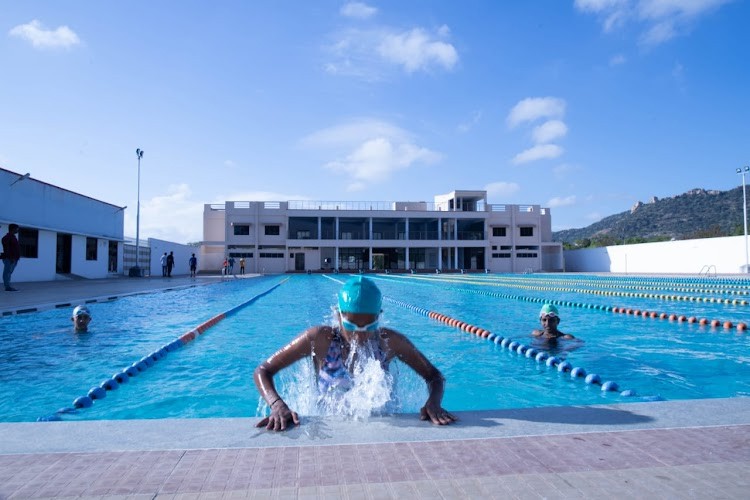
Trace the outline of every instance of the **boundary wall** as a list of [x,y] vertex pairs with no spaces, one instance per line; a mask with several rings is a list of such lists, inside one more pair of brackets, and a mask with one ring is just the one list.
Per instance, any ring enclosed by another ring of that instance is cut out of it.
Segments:
[[655,273],[720,274],[734,274],[746,272],[746,247],[745,236],[726,237],[672,241],[612,246],[574,250],[564,250],[565,272]]

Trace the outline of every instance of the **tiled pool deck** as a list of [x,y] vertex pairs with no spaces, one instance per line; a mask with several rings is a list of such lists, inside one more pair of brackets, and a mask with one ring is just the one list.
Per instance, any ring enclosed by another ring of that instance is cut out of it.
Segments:
[[[415,415],[402,415],[359,422],[305,418],[302,425],[280,435],[254,429],[255,419],[222,419],[0,423],[0,498],[524,498],[749,498],[750,492],[750,398],[660,402],[582,407],[567,407],[459,413],[460,423],[442,428],[418,420]],[[5,314],[30,306],[72,302],[160,288],[153,283],[135,279],[96,283],[75,293],[65,282],[18,284],[22,292],[4,294],[0,309]],[[169,281],[167,287],[192,285],[188,278]]]

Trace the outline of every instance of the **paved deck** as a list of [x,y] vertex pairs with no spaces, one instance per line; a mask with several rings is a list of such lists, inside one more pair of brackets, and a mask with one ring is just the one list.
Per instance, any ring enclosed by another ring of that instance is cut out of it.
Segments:
[[[750,479],[750,398],[717,399],[459,413],[460,423],[442,428],[418,420],[415,415],[401,415],[356,422],[331,419],[303,419],[303,425],[280,435],[253,428],[254,419],[218,419],[0,423],[0,498],[522,498],[748,498]],[[135,293],[208,283],[210,279],[152,278],[18,284],[19,291],[2,294],[2,314],[115,297]]]

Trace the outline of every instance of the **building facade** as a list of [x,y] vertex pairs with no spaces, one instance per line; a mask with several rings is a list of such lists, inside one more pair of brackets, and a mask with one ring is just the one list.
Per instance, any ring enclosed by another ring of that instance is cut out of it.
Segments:
[[297,201],[278,202],[238,201],[205,205],[203,218],[202,269],[219,271],[226,257],[245,258],[247,272],[255,273],[388,271],[397,272],[446,272],[469,271],[516,272],[561,271],[563,267],[562,245],[551,241],[551,210],[535,205],[488,205],[486,191],[461,190],[434,197],[434,202],[343,202]]
[[36,281],[48,281],[67,276],[77,276],[87,278],[103,278],[115,274],[122,274],[124,208],[101,201],[31,178],[29,174],[21,174],[0,168],[0,233],[7,234],[9,223],[17,223],[20,227],[18,237],[21,248],[21,259],[13,274],[13,282]]

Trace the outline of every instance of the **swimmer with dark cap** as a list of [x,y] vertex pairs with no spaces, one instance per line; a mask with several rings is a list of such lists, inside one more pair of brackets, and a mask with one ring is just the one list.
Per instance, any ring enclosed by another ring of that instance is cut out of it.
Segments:
[[532,331],[532,337],[539,337],[546,340],[567,339],[576,339],[573,335],[567,334],[561,331],[557,328],[560,322],[560,318],[558,310],[553,304],[544,304],[540,311],[539,316],[542,328]]
[[323,325],[309,328],[258,366],[254,373],[254,380],[260,393],[270,407],[271,415],[260,420],[256,426],[276,431],[284,431],[289,424],[298,425],[300,421],[298,415],[288,407],[275,388],[273,376],[281,370],[306,357],[311,357],[317,376],[318,389],[323,394],[332,391],[346,391],[351,385],[351,366],[347,366],[347,359],[356,357],[356,346],[370,345],[374,355],[386,371],[392,358],[396,358],[405,363],[425,380],[428,388],[428,398],[420,412],[420,418],[438,425],[447,425],[458,419],[441,406],[444,389],[444,378],[439,370],[401,333],[379,325],[382,301],[381,292],[372,280],[359,275],[346,282],[338,293],[338,325],[334,327]]

